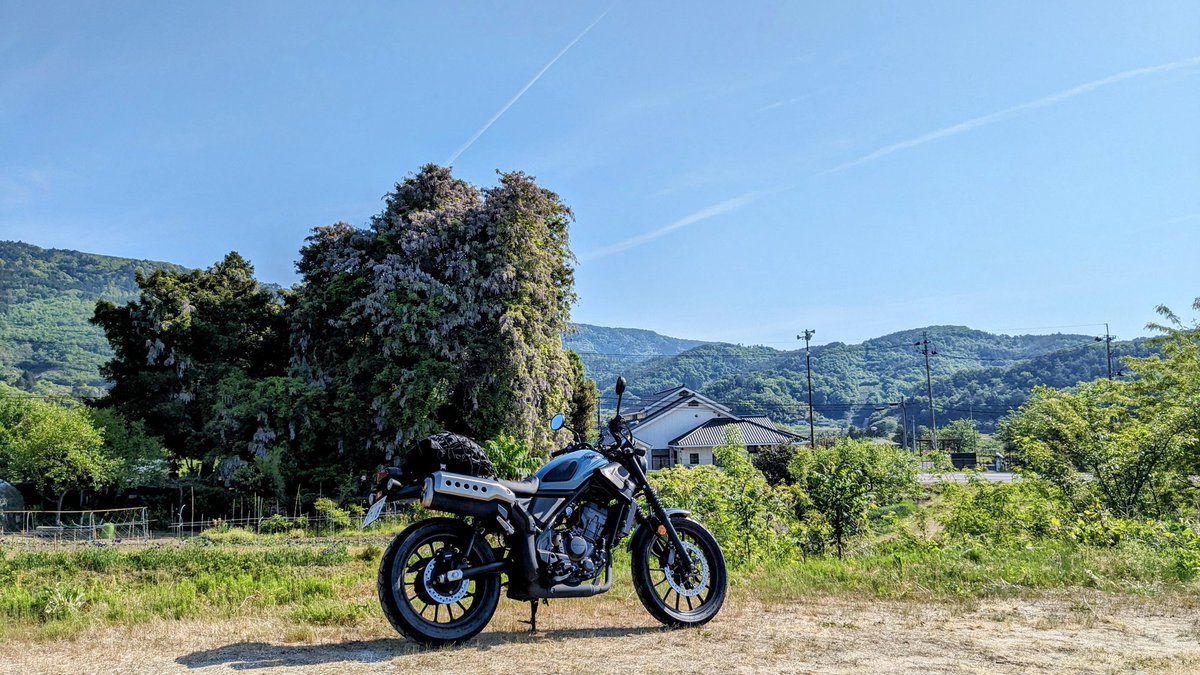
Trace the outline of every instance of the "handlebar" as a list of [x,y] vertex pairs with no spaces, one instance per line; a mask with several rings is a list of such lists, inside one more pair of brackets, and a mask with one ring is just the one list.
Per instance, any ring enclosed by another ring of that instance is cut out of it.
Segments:
[[615,443],[609,446],[598,445],[594,448],[586,442],[577,442],[555,451],[551,452],[550,457],[554,458],[581,449],[593,449],[607,456],[611,456],[615,459],[623,455],[629,455],[639,457],[645,457],[647,451],[637,447],[633,442],[632,435],[625,426],[622,418],[615,417],[609,421],[609,431],[613,435]]

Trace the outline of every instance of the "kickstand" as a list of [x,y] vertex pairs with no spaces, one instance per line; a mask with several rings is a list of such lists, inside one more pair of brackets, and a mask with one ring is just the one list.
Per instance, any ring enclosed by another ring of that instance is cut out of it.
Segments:
[[[530,625],[530,633],[538,633],[536,620],[538,608],[538,599],[534,599],[530,600],[531,610],[531,617],[529,621],[521,621]],[[542,604],[548,605],[548,599],[541,599]]]

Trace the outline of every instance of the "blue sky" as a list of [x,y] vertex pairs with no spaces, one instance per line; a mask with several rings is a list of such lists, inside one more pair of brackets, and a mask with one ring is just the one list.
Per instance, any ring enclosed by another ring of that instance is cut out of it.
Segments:
[[456,175],[478,184],[493,184],[496,170],[524,170],[561,195],[576,213],[571,242],[578,257],[576,321],[642,328],[683,337],[794,347],[796,332],[815,327],[818,341],[857,341],[892,331],[943,322],[1006,332],[1098,332],[1106,321],[1121,338],[1142,334],[1158,302],[1185,310],[1200,287],[1200,3],[525,3],[35,3],[0,0],[0,238],[204,267],[234,248],[251,259],[264,279],[290,284],[297,250],[310,228],[342,220],[363,226],[394,183],[424,163],[452,161]]

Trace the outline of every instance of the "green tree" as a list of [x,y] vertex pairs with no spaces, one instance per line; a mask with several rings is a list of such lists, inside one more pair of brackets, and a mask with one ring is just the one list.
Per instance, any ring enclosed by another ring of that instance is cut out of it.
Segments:
[[[1174,514],[1187,505],[1194,507],[1194,487],[1190,478],[1200,467],[1196,456],[1200,448],[1200,326],[1185,323],[1173,311],[1161,306],[1157,309],[1166,323],[1149,325],[1161,334],[1151,342],[1160,353],[1142,358],[1125,357],[1123,361],[1136,377],[1130,381],[1097,380],[1070,391],[1036,388],[1028,402],[1001,423],[1001,437],[1032,469],[1057,485],[1082,509],[1097,498],[1105,508],[1123,516]],[[1192,306],[1200,312],[1200,298]],[[1084,472],[1092,478],[1086,481],[1080,472]]]
[[555,413],[569,411],[574,387],[572,367],[561,341],[575,296],[567,229],[571,214],[556,196],[520,172],[500,174],[500,186],[482,190],[454,178],[447,168],[430,165],[396,186],[365,232],[343,224],[316,230],[302,251],[298,268],[304,279],[291,316],[294,374],[323,392],[327,433],[340,447],[360,448],[375,460],[394,458],[416,439],[442,428],[482,439],[507,434],[525,441],[535,452],[544,453],[552,442],[546,422]]
[[7,478],[32,482],[43,492],[58,495],[58,508],[61,512],[66,493],[74,490],[100,489],[115,481],[119,462],[104,455],[104,435],[93,426],[85,411],[79,408],[64,408],[45,401],[14,395],[8,390],[0,393],[0,470]]
[[170,454],[163,446],[161,440],[146,433],[142,421],[129,421],[112,409],[91,409],[86,412],[93,426],[103,434],[105,454],[115,462],[113,486],[121,488],[163,485],[168,477]]
[[756,469],[749,456],[738,428],[734,425],[727,425],[723,444],[713,449],[714,463],[722,469],[728,478],[726,497],[737,530],[740,534],[739,541],[741,545],[740,558],[746,561],[753,560],[758,549],[756,543],[772,536],[770,500],[772,495],[771,487],[760,471]]
[[704,465],[691,468],[680,466],[652,472],[650,479],[663,502],[692,512],[713,532],[733,564],[747,564],[756,560],[785,558],[795,551],[791,535],[796,528],[791,492],[785,488],[772,489],[763,476],[753,465],[735,428],[730,428],[724,444],[714,449],[716,465]]
[[797,452],[801,451],[799,447],[792,445],[782,444],[764,448],[758,451],[753,458],[753,464],[759,470],[770,485],[774,486],[790,483],[791,479],[789,467]]
[[1100,380],[1082,385],[1073,392],[1037,387],[1030,400],[1001,423],[1001,434],[1013,451],[1030,469],[1055,484],[1081,508],[1097,497],[1106,508],[1124,516],[1162,514],[1176,495],[1188,486],[1186,452],[1196,442],[1185,421],[1190,412],[1172,407],[1146,406],[1137,394],[1140,387],[1129,383]]
[[937,434],[940,446],[942,440],[954,441],[960,452],[973,453],[978,451],[982,437],[975,422],[969,419],[960,419],[953,421],[939,429]]
[[[142,421],[148,433],[160,437],[178,458],[211,460],[237,451],[204,433],[211,409],[229,390],[220,385],[226,377],[242,375],[251,380],[285,374],[288,361],[283,302],[280,295],[255,281],[252,266],[237,253],[231,253],[209,269],[186,272],[158,271],[148,277],[138,275],[139,298],[120,307],[106,301],[97,303],[92,321],[102,328],[115,355],[101,370],[112,386],[101,407],[112,407],[128,419]],[[233,445],[238,439],[225,439]]]
[[798,515],[804,519],[804,512],[811,509],[821,514],[829,526],[840,558],[844,556],[846,540],[862,528],[870,508],[895,502],[913,493],[916,488],[916,469],[911,456],[890,446],[843,438],[831,447],[820,447],[798,453],[789,468],[802,497],[797,503]]
[[498,477],[507,480],[518,480],[529,476],[540,467],[542,463],[537,456],[533,454],[525,443],[514,437],[506,435],[501,435],[496,438],[485,442],[482,447],[495,468]]
[[568,351],[567,355],[570,362],[572,387],[572,395],[570,401],[570,408],[569,422],[572,428],[585,440],[594,440],[598,432],[595,419],[599,398],[596,382],[586,377],[583,362],[575,351]]
[[[1183,456],[1175,458],[1187,464],[1182,469],[1192,475],[1200,474],[1200,320],[1194,319],[1189,325],[1166,306],[1158,306],[1157,311],[1164,319],[1164,323],[1151,323],[1146,327],[1160,333],[1149,342],[1159,352],[1143,358],[1127,357],[1122,359],[1124,366],[1137,376],[1130,385],[1138,397],[1144,417],[1152,417],[1163,427],[1160,433],[1173,434]],[[1200,315],[1200,297],[1192,303],[1192,309]]]

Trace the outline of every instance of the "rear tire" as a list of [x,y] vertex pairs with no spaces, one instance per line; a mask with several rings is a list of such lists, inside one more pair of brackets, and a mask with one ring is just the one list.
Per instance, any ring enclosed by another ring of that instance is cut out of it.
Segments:
[[664,624],[676,628],[698,626],[708,622],[718,613],[725,599],[727,582],[726,564],[718,543],[708,530],[696,521],[682,517],[675,517],[670,520],[693,561],[694,573],[689,576],[683,573],[679,565],[671,561],[673,550],[667,537],[659,537],[656,533],[647,532],[636,541],[632,553],[632,578],[637,595],[650,614]]
[[495,573],[456,582],[437,584],[436,577],[457,566],[464,556],[471,567],[494,562],[494,555],[485,537],[477,536],[469,552],[465,550],[472,531],[458,520],[435,518],[415,523],[395,538],[383,556],[378,577],[378,593],[385,616],[396,630],[413,641],[430,646],[460,643],[474,637],[488,624],[498,605],[500,586],[499,574]]

